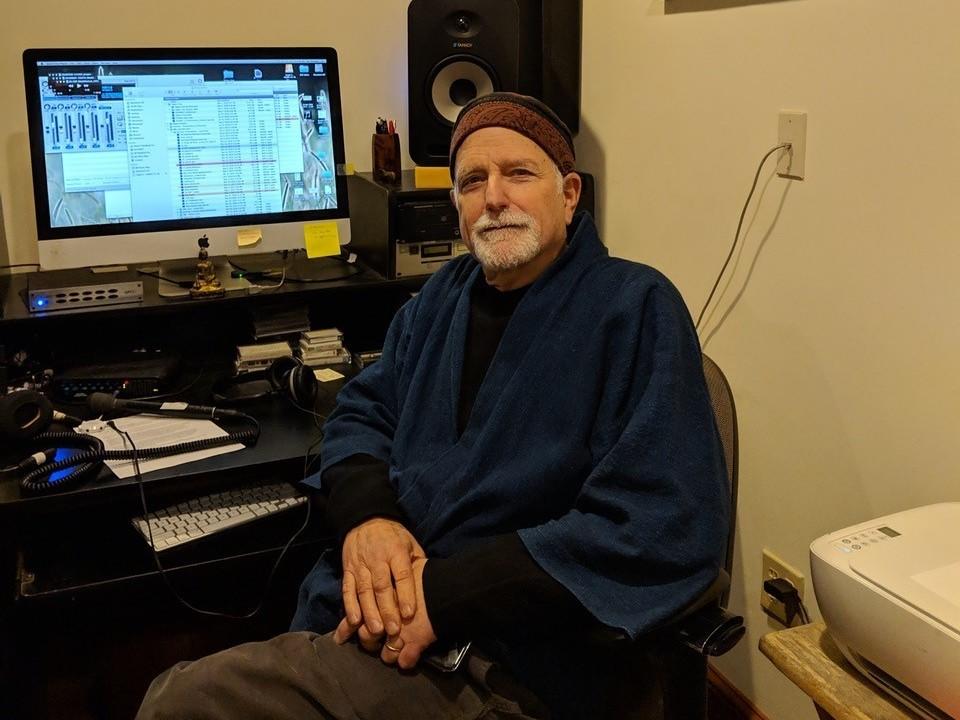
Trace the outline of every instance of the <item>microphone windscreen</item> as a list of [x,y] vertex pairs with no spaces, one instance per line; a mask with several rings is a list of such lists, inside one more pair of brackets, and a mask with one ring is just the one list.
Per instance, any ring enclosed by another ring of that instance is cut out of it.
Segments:
[[116,399],[112,395],[105,393],[100,393],[97,392],[89,394],[87,402],[90,409],[97,414],[103,414],[116,409]]

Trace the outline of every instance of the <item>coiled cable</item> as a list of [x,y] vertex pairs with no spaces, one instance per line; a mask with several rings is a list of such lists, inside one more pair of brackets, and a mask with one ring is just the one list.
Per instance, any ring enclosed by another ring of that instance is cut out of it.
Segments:
[[[22,490],[33,494],[70,488],[94,473],[99,473],[102,463],[107,460],[151,459],[192,452],[209,448],[238,443],[250,446],[258,441],[261,429],[258,421],[251,416],[237,412],[236,416],[253,424],[253,428],[233,432],[217,437],[201,439],[169,445],[135,450],[106,450],[100,439],[86,433],[64,432],[44,432],[32,439],[40,446],[71,447],[81,448],[81,452],[67,458],[45,462],[24,475],[19,482]],[[59,472],[70,468],[74,468],[65,475],[56,476]]]

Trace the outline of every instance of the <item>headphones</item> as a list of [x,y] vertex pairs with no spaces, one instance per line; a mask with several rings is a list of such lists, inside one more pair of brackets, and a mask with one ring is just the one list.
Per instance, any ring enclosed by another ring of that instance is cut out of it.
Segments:
[[295,358],[289,356],[276,359],[265,370],[230,378],[214,387],[213,398],[219,404],[236,404],[251,401],[275,393],[284,395],[300,408],[313,412],[317,394],[317,380],[311,369]]
[[274,390],[289,397],[293,403],[303,409],[313,411],[317,395],[317,380],[311,368],[303,364],[299,359],[292,357],[282,357],[273,361],[266,372],[267,379]]
[[45,395],[34,390],[19,390],[0,397],[0,434],[16,440],[26,440],[45,431],[54,419],[54,411],[52,405]]

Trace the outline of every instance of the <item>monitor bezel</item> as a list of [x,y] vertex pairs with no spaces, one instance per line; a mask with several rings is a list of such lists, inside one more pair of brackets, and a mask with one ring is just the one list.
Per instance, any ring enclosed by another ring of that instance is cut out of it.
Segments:
[[[262,248],[238,248],[233,240],[237,228],[263,227],[265,235],[269,234],[269,227],[332,220],[341,221],[341,245],[349,242],[349,202],[346,178],[342,170],[345,160],[345,152],[338,55],[335,49],[328,47],[237,47],[199,48],[180,47],[176,48],[33,48],[23,51],[23,64],[37,234],[41,257],[76,256],[80,248],[71,246],[70,241],[80,242],[86,239],[101,240],[115,236],[151,234],[163,247],[167,237],[179,247],[182,237],[193,237],[208,231],[219,240],[215,245],[241,251],[274,249],[267,244]],[[274,213],[76,226],[51,226],[38,66],[39,62],[158,61],[187,61],[192,59],[229,61],[233,59],[295,62],[321,59],[326,62],[338,205],[336,209],[309,210]],[[118,261],[137,261],[147,259],[166,259],[171,252],[144,252],[141,248],[127,254],[118,246],[112,257]],[[175,251],[175,257],[189,257],[190,248]]]

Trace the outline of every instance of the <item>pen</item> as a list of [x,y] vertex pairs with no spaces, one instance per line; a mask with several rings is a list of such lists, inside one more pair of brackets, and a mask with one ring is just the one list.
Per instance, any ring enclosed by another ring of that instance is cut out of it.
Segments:
[[388,134],[392,135],[395,134],[395,124],[393,119],[388,120]]

